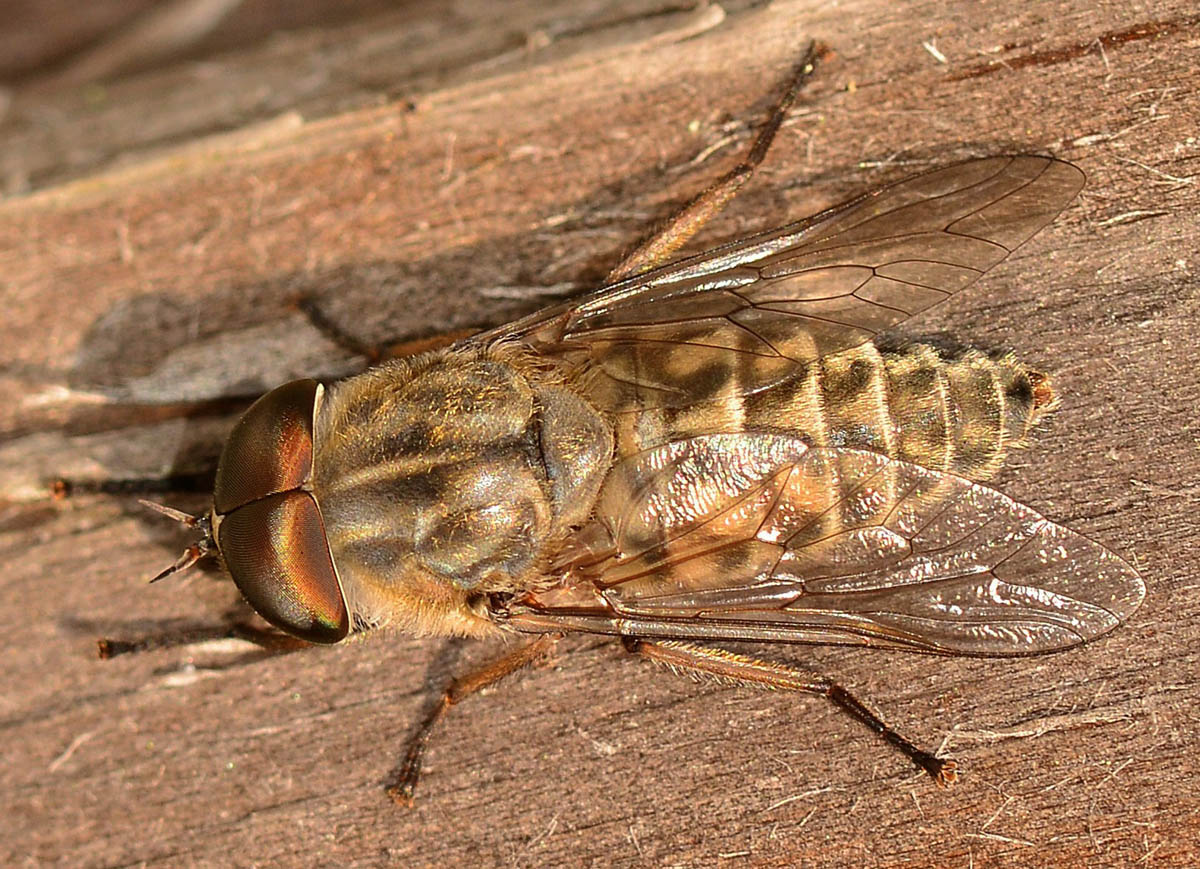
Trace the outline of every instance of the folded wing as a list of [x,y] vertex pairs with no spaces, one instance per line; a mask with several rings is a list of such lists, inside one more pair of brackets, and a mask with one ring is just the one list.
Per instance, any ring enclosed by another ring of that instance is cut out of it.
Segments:
[[1093,541],[984,486],[862,450],[808,448],[799,439],[770,435],[715,435],[669,444],[619,463],[605,488],[590,537],[606,539],[609,547],[580,569],[592,582],[530,598],[523,612],[531,624],[627,635],[870,645],[948,654],[1015,655],[1051,651],[1081,643],[1112,629],[1139,606],[1146,592],[1141,578],[1125,561]]
[[970,161],[910,178],[812,217],[634,277],[471,339],[475,341],[517,340],[590,376],[581,380],[597,408],[613,412],[684,406],[763,390],[801,373],[817,359],[858,345],[965,288],[1055,218],[1083,186],[1083,173],[1070,164],[1042,156],[1007,156]]

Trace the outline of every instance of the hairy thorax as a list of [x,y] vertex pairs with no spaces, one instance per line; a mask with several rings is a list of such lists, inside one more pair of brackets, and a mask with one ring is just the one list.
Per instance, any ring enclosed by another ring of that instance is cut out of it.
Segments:
[[587,517],[611,462],[612,433],[586,402],[557,383],[552,373],[529,364],[521,354],[494,348],[484,351],[437,351],[386,365],[331,386],[317,412],[313,490],[324,516],[330,548],[345,588],[355,590],[350,610],[363,623],[391,622],[418,632],[482,633],[491,628],[483,609],[489,594],[536,586],[550,548]]

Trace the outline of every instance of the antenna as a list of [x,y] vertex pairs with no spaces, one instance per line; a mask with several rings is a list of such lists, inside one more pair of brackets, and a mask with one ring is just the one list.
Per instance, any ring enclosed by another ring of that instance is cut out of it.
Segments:
[[148,581],[153,583],[189,568],[212,551],[213,545],[209,516],[195,516],[173,508],[143,499],[139,499],[139,503],[190,528],[199,528],[203,535],[201,539],[186,549],[174,563]]

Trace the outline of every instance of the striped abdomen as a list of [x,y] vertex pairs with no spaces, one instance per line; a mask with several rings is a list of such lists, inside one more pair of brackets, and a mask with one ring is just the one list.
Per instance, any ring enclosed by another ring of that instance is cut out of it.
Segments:
[[[1009,449],[1023,444],[1030,429],[1055,401],[1048,380],[1007,356],[995,359],[973,350],[951,357],[919,343],[893,352],[868,344],[820,360],[800,376],[751,394],[681,409],[653,408],[616,417],[618,466],[602,493],[601,512],[607,509],[606,528],[615,529],[618,573],[604,573],[603,582],[627,582],[630,595],[650,595],[718,587],[738,575],[760,583],[770,572],[785,571],[784,552],[810,566],[843,558],[847,532],[862,532],[855,546],[882,545],[863,530],[889,523],[902,503],[940,516],[938,507],[971,493],[958,477],[983,481],[1000,469]],[[676,480],[662,474],[644,479],[634,472],[648,462],[651,469],[677,451],[713,449],[724,443],[753,452],[763,440],[721,441],[703,436],[742,433],[799,435],[815,450],[798,450],[797,465],[770,471],[767,484],[748,487],[743,500],[706,512],[718,499],[703,497],[662,514],[700,515],[707,533],[720,536],[734,527],[744,538],[706,540],[700,531],[675,540],[656,521],[640,524],[625,516],[642,503],[667,504],[681,487],[721,487],[738,477],[737,461],[707,462],[721,471],[691,473]],[[765,524],[767,513],[788,516],[787,540],[781,542]],[[620,490],[620,482],[632,475],[641,488]],[[899,461],[880,465],[865,450]],[[929,475],[912,468],[912,464],[954,476]],[[957,508],[949,512],[960,522],[971,511]],[[879,551],[881,562],[896,554]]]
[[975,349],[949,358],[929,345],[915,344],[896,351],[882,351],[871,343],[825,358],[802,376],[766,390],[731,401],[679,409],[654,409],[638,415],[628,414],[617,421],[618,455],[629,455],[663,443],[706,434],[743,431],[787,432],[802,435],[813,445],[867,449],[900,460],[982,481],[997,473],[1011,447],[1023,445],[1030,429],[1055,403],[1047,377],[1024,366],[1010,356],[991,358]]

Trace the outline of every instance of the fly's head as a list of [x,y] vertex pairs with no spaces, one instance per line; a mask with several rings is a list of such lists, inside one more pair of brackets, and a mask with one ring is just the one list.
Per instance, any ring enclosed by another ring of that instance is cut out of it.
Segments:
[[315,380],[297,380],[272,390],[253,404],[235,426],[221,454],[214,489],[213,505],[208,514],[198,518],[153,504],[154,509],[200,530],[203,536],[155,580],[184,569],[210,553],[218,554],[243,596],[263,618],[287,634],[314,643],[335,643],[348,636],[351,626],[350,610],[330,552],[321,510],[312,491],[314,419],[324,390]]
[[417,635],[482,635],[492,632],[505,617],[488,604],[496,593],[522,593],[554,581],[547,571],[555,548],[587,516],[612,459],[612,434],[584,399],[556,383],[540,382],[541,372],[485,351],[433,353],[378,367],[327,388],[309,379],[282,385],[254,403],[233,428],[219,460],[211,511],[202,518],[159,509],[201,531],[202,537],[162,576],[183,569],[210,552],[218,555],[244,597],[263,618],[287,634],[313,643],[337,643],[356,626],[389,625]]

